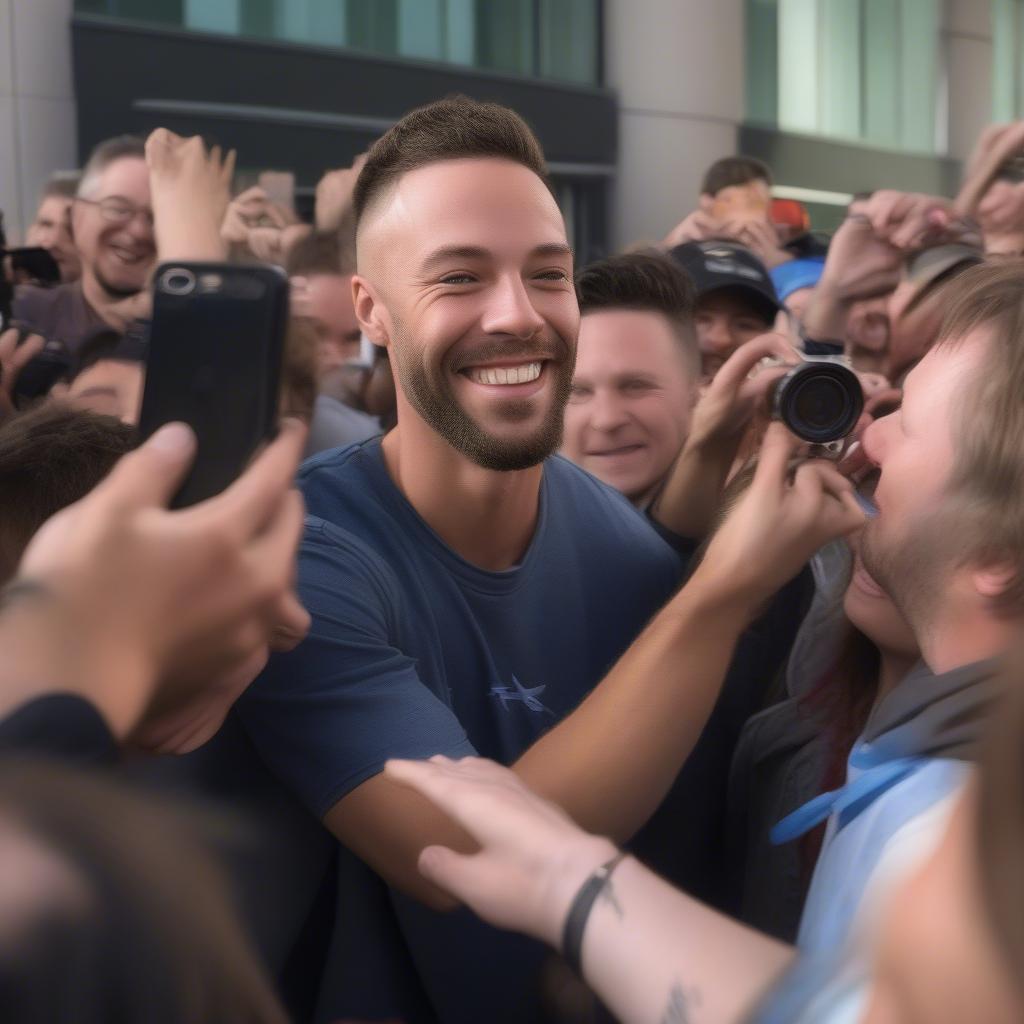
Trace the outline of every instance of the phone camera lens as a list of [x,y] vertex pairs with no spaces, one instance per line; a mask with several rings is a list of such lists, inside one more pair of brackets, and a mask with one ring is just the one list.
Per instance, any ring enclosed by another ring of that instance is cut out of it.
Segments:
[[164,292],[174,295],[188,295],[194,290],[196,283],[194,275],[188,270],[181,268],[176,268],[165,271],[161,278],[161,287]]

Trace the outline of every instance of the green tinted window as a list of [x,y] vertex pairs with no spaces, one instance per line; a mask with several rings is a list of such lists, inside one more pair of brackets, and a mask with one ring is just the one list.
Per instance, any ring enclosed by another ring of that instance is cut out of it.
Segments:
[[439,61],[584,84],[597,84],[600,79],[599,56],[600,0],[74,0],[77,11],[208,32],[216,32],[356,49],[377,54]]

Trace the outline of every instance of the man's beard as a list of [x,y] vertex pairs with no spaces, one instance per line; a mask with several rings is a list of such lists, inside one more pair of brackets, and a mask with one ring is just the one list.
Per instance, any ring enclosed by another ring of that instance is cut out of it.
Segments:
[[96,282],[107,295],[113,300],[127,299],[140,293],[143,289],[144,285],[130,287],[122,285],[117,285],[111,282],[104,277],[97,266],[93,266],[93,271]]
[[[510,342],[483,344],[463,356],[462,367],[473,365],[468,359],[484,362],[498,356],[523,363],[543,361],[544,371],[554,375],[552,403],[542,424],[529,436],[512,439],[496,437],[481,426],[462,408],[447,376],[445,366],[427,367],[414,358],[403,358],[406,344],[392,345],[396,376],[408,401],[430,427],[456,450],[484,469],[515,472],[536,465],[557,451],[562,442],[565,409],[571,390],[575,354],[563,339],[558,339],[556,347],[542,343],[527,344]],[[509,398],[501,402],[500,414],[506,423],[522,422],[532,415],[535,407],[532,399]]]
[[949,517],[933,512],[916,518],[913,523],[908,523],[902,537],[895,541],[879,536],[877,522],[869,522],[861,537],[860,554],[865,570],[886,592],[911,627],[919,641],[932,618],[952,561],[947,531],[950,527]]

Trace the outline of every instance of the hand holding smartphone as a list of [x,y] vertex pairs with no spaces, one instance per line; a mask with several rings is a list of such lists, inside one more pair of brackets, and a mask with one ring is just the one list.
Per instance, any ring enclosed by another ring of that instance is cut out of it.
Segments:
[[288,287],[285,273],[273,266],[242,266],[223,263],[171,262],[157,267],[146,379],[139,425],[142,441],[169,421],[183,421],[193,428],[198,441],[195,461],[171,507],[191,506],[224,490],[242,471],[259,446],[274,435],[277,419],[281,368],[288,314]]

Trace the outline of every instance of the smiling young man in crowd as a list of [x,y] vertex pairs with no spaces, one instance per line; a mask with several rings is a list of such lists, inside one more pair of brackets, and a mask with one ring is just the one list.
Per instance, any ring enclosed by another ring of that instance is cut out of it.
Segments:
[[54,288],[24,287],[18,290],[12,308],[13,319],[47,338],[62,342],[73,355],[86,338],[105,325],[122,331],[131,315],[126,313],[125,303],[143,291],[156,258],[148,171],[143,140],[130,136],[120,136],[97,145],[84,168],[71,209],[71,225],[75,247],[81,260],[81,278]]
[[642,507],[648,505],[680,452],[687,435],[700,377],[700,358],[693,326],[693,288],[684,271],[668,258],[656,253],[633,253],[593,263],[578,275],[576,284],[581,316],[575,374],[565,417],[564,455]]
[[[579,317],[564,221],[550,189],[540,147],[518,115],[495,105],[450,98],[408,114],[371,149],[355,190],[359,268],[353,283],[359,325],[372,342],[387,348],[398,389],[398,427],[384,437],[314,458],[299,476],[310,516],[299,562],[299,591],[314,620],[309,637],[292,655],[276,658],[239,704],[242,719],[261,754],[343,842],[338,927],[319,1016],[394,1017],[408,1021],[539,1020],[541,946],[482,926],[466,914],[438,914],[453,903],[416,871],[419,851],[436,841],[471,849],[469,836],[425,800],[381,775],[387,758],[481,753],[506,763],[588,828],[626,841],[654,815],[708,718],[739,634],[768,597],[799,569],[819,544],[862,521],[848,486],[831,467],[809,464],[790,486],[781,475],[749,535],[754,549],[771,549],[752,573],[750,552],[732,553],[709,565],[644,629],[681,580],[680,560],[625,499],[554,453],[561,442],[563,412],[571,389]],[[678,817],[662,835],[670,845],[681,827]]]

